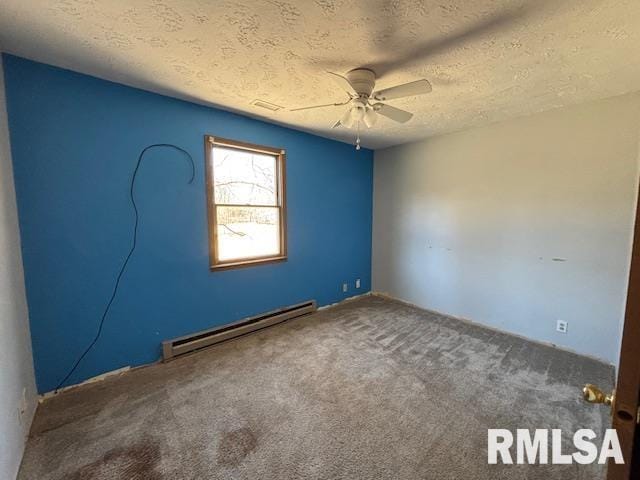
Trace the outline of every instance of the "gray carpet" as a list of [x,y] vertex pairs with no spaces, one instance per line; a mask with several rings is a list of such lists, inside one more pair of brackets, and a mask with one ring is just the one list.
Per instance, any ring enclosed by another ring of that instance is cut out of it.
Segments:
[[357,299],[166,364],[158,364],[60,394],[39,406],[19,476],[23,479],[412,479],[603,479],[604,469],[598,466],[489,466],[486,462],[487,428],[560,428],[571,432],[580,427],[602,429],[609,424],[605,409],[581,403],[580,388],[585,381],[611,387],[613,371],[609,366],[569,353],[431,313],[390,300],[372,296]]

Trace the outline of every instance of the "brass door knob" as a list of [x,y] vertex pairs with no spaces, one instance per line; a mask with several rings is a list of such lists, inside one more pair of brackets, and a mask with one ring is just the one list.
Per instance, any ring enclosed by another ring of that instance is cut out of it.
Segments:
[[609,406],[613,409],[613,406],[615,402],[615,390],[609,394],[604,393],[601,389],[594,385],[590,384],[586,384],[583,388],[583,399],[587,402],[595,404],[603,404]]

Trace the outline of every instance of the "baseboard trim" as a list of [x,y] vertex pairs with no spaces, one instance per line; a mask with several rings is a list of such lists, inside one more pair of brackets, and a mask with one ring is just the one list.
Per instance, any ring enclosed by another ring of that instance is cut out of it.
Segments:
[[369,291],[362,294],[359,294],[354,296],[348,297],[337,302],[319,307],[318,308],[317,310],[324,310],[332,308],[347,302],[349,302],[365,297],[373,295],[373,292]]
[[578,352],[570,348],[558,345],[551,342],[547,342],[535,339],[516,333],[485,324],[478,321],[427,308],[421,306],[394,296],[386,292],[372,291],[371,295],[376,296],[397,302],[425,312],[431,313],[443,316],[462,322],[481,328],[497,332],[531,342],[536,344],[545,346],[593,360],[613,367],[617,376],[617,367],[607,360],[599,357]]
[[[78,388],[79,387],[103,381],[108,378],[121,375],[130,371],[133,367],[127,366],[115,370],[109,371],[94,377],[85,380],[79,383],[70,385],[59,389],[47,392],[38,396],[38,403],[40,404],[53,397],[61,393]],[[136,368],[142,368],[151,364],[146,364]],[[155,364],[156,362],[151,363]]]

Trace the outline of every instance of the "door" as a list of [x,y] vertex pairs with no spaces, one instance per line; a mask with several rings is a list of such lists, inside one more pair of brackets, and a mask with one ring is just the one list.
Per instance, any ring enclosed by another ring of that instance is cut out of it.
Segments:
[[610,394],[604,394],[592,385],[586,385],[583,391],[585,400],[594,403],[603,403],[611,406],[612,414],[612,424],[617,432],[625,462],[621,464],[616,464],[610,460],[608,467],[607,480],[623,480],[640,479],[640,431],[638,424],[640,398],[640,205],[637,206],[633,246],[622,343],[620,357],[616,390]]

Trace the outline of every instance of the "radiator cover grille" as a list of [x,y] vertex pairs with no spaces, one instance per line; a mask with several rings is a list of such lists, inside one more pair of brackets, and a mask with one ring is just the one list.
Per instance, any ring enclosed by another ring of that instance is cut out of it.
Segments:
[[251,333],[295,318],[313,313],[318,309],[315,299],[302,303],[282,308],[222,326],[194,333],[162,342],[162,355],[165,362],[182,355]]

